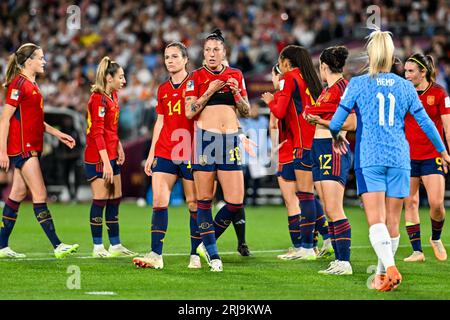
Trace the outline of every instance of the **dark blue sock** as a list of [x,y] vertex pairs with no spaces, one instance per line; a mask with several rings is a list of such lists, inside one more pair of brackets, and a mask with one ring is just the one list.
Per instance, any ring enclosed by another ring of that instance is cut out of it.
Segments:
[[309,249],[313,248],[314,244],[314,232],[316,221],[316,216],[315,199],[314,194],[305,192],[296,192],[297,196],[300,201],[301,213],[302,220],[300,224],[301,236],[302,247]]
[[336,245],[335,237],[334,232],[334,222],[330,221],[329,220],[329,224],[328,228],[329,230],[329,235],[331,239],[332,246],[334,250],[335,255],[335,259],[338,260],[339,260],[340,256],[339,255],[338,249]]
[[300,226],[300,220],[301,216],[302,215],[298,214],[293,216],[288,216],[288,226],[291,239],[292,243],[295,248],[297,248],[301,247]]
[[203,244],[204,244],[209,255],[211,259],[220,259],[217,247],[214,227],[211,208],[212,206],[212,200],[198,200],[197,203],[198,211],[197,218],[197,222],[199,227],[199,231],[201,235]]
[[10,235],[14,227],[17,217],[17,213],[19,209],[20,203],[12,200],[8,198],[5,203],[3,211],[2,224],[0,230],[0,249],[8,247],[8,243]]
[[197,211],[190,211],[190,228],[191,248],[191,255],[197,255],[196,251],[197,247],[201,244],[202,240],[201,236],[199,232],[197,221]]
[[107,200],[98,200],[94,199],[91,206],[90,213],[90,220],[91,232],[93,240],[94,245],[101,245],[103,242],[102,238],[103,218],[103,210],[107,203]]
[[330,236],[329,237],[328,223],[324,213],[323,208],[319,200],[315,198],[316,216],[316,222],[315,229],[319,232],[323,239],[323,240],[327,240]]
[[117,198],[115,199],[111,199],[107,200],[107,203],[105,213],[106,226],[107,226],[110,245],[117,245],[121,243],[119,235],[119,207],[121,199]]
[[243,208],[243,204],[233,204],[226,202],[226,203],[219,211],[216,215],[214,222],[215,234],[216,240],[219,238],[232,222],[236,213],[241,209]]
[[420,226],[420,222],[419,224],[411,225],[407,225],[406,228],[413,250],[423,252],[422,249],[421,241]]
[[238,245],[245,244],[246,242],[246,236],[245,238],[246,230],[246,224],[245,209],[243,205],[242,208],[237,211],[234,215],[232,220],[235,231],[238,241]]
[[334,222],[334,233],[337,251],[339,252],[339,259],[337,260],[344,261],[350,261],[351,234],[351,227],[348,219],[342,219]]
[[441,221],[436,221],[432,219],[431,218],[432,230],[432,240],[439,240],[441,237],[441,235],[445,219]]
[[61,242],[57,236],[52,218],[52,217],[49,211],[46,203],[34,203],[33,206],[34,212],[37,219],[47,236],[55,249]]
[[163,242],[165,235],[167,231],[168,223],[168,211],[167,207],[154,207],[152,216],[151,235],[151,247],[152,251],[160,255],[162,254],[163,246]]

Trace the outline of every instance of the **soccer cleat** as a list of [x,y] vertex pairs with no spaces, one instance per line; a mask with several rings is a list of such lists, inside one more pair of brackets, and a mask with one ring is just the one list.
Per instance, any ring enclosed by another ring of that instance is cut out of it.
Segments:
[[199,256],[197,255],[190,255],[190,262],[188,266],[189,269],[198,269],[202,267],[201,265],[201,261]]
[[287,260],[294,260],[299,258],[300,250],[301,248],[290,247],[288,250],[289,251],[285,254],[279,255],[277,257],[278,259]]
[[109,258],[111,257],[111,253],[106,250],[103,246],[99,246],[98,248],[94,247],[94,249],[92,253],[92,256],[95,258]]
[[320,251],[316,245],[314,248],[313,246],[314,253],[315,251],[316,257],[320,252]]
[[120,244],[115,246],[110,246],[108,250],[111,255],[111,257],[134,257],[138,255],[138,253],[134,252],[131,251],[123,246],[123,245]]
[[203,242],[197,247],[196,251],[199,256],[206,261],[209,266],[211,266],[211,260],[209,255]]
[[371,288],[369,289],[374,289],[379,290],[382,286],[386,279],[386,275],[384,274],[376,274],[374,278],[372,279],[371,284]]
[[243,243],[238,246],[237,250],[241,256],[251,256],[251,252],[250,252],[248,247],[247,244]]
[[159,255],[153,251],[141,257],[138,257],[134,258],[132,262],[136,267],[141,268],[162,269],[163,269],[164,265],[162,255]]
[[324,272],[323,274],[334,275],[352,275],[353,273],[352,267],[349,261],[337,261],[339,262],[335,263],[334,268]]
[[210,271],[213,272],[222,272],[223,270],[222,261],[219,259],[213,259],[212,261],[211,259]]
[[432,240],[430,237],[430,243],[433,249],[435,257],[440,261],[444,261],[447,260],[447,255],[446,250],[441,240],[442,239],[436,240]]
[[424,252],[419,251],[415,251],[408,257],[403,259],[405,260],[402,261],[409,262],[423,262],[425,261],[425,257],[423,253]]
[[298,259],[301,260],[312,261],[317,259],[316,253],[315,253],[314,249],[312,249],[300,248],[300,251]]
[[400,284],[402,280],[402,276],[401,275],[396,267],[397,266],[391,266],[387,268],[386,272],[386,276],[383,283],[377,289],[378,291],[383,292],[391,291],[397,288]]
[[54,251],[55,257],[58,259],[62,259],[74,253],[78,250],[79,246],[78,244],[69,245],[67,244],[61,243]]
[[322,247],[317,255],[318,260],[319,259],[323,258],[327,258],[334,254],[334,250],[332,244],[331,239],[326,239],[328,240],[324,240]]
[[25,254],[21,254],[14,251],[8,247],[4,247],[6,248],[0,249],[0,258],[10,258],[17,259],[26,258],[26,256]]
[[333,260],[335,261],[331,261],[327,269],[321,270],[317,272],[320,274],[329,274],[329,272],[335,268],[339,262],[339,260]]

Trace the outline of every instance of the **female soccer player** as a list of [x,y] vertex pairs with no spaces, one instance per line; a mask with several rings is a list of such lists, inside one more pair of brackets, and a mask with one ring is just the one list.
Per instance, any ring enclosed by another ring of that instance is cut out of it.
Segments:
[[[121,184],[120,167],[125,161],[125,154],[118,136],[118,127],[120,107],[118,101],[117,91],[121,89],[126,82],[124,72],[121,66],[106,56],[101,61],[96,72],[95,82],[91,90],[92,94],[88,103],[86,147],[85,152],[85,166],[87,179],[90,183],[93,197],[90,213],[90,223],[94,246],[92,255],[97,258],[124,257],[134,256],[137,254],[124,247],[121,243],[119,235],[119,222],[118,218],[120,201],[122,195]],[[102,236],[103,220],[103,212],[104,208],[106,224],[108,231],[110,246],[108,250],[104,248]]]
[[[322,92],[315,106],[306,109],[307,120],[316,125],[312,149],[313,169],[313,181],[323,203],[329,224],[329,229],[335,254],[336,260],[330,263],[329,269],[319,271],[318,273],[338,275],[349,275],[353,273],[350,261],[351,227],[344,211],[343,202],[346,180],[352,162],[350,153],[341,156],[333,151],[332,140],[328,125],[339,104],[342,95],[348,83],[344,78],[342,73],[348,54],[347,48],[340,46],[326,48],[320,55],[320,77],[328,85]],[[355,126],[356,118],[353,113],[350,125]]]
[[357,115],[357,126],[355,156],[355,170],[358,193],[362,199],[369,226],[369,237],[372,245],[386,272],[384,277],[378,277],[379,281],[373,284],[378,291],[389,291],[395,289],[403,279],[395,264],[394,258],[399,242],[399,224],[404,197],[409,196],[410,182],[410,171],[409,148],[404,131],[404,121],[407,112],[411,113],[431,141],[446,163],[450,163],[450,158],[436,128],[423,107],[412,84],[408,81],[390,72],[394,58],[394,44],[389,32],[376,31],[371,32],[367,46],[369,61],[368,74],[352,78],[333,117],[329,127],[333,136],[335,151],[339,154],[345,154],[348,150],[346,139],[338,133],[353,108]]
[[[244,209],[244,184],[239,143],[236,109],[246,118],[249,114],[249,104],[243,76],[240,70],[224,66],[223,62],[226,53],[224,43],[225,41],[220,30],[215,30],[212,34],[208,35],[204,44],[204,53],[205,65],[193,73],[188,81],[186,89],[186,115],[189,119],[196,118],[197,124],[195,135],[195,150],[193,167],[198,209],[198,224],[203,243],[210,258],[211,271],[218,272],[222,271],[222,262],[217,250],[216,240],[224,232],[238,212]],[[221,208],[213,222],[211,208],[214,189],[214,182],[216,175],[222,188],[226,205]]]
[[201,237],[198,231],[197,218],[197,208],[194,183],[190,165],[191,153],[191,142],[193,134],[193,122],[185,117],[184,96],[189,75],[186,69],[188,62],[187,48],[181,42],[174,42],[166,46],[164,54],[165,65],[170,76],[169,80],[160,85],[158,92],[158,103],[156,110],[158,117],[155,124],[151,148],[145,166],[145,173],[152,176],[153,202],[151,252],[143,257],[134,258],[133,263],[139,267],[160,269],[164,267],[162,254],[163,242],[168,224],[168,206],[172,189],[178,177],[182,178],[184,191],[190,214],[191,251],[190,262],[187,268],[201,268],[201,262],[196,250],[201,242]]
[[[447,259],[447,254],[441,239],[441,234],[445,219],[444,197],[445,187],[444,169],[440,155],[434,148],[430,141],[410,114],[405,118],[405,129],[406,137],[410,145],[411,167],[411,185],[410,196],[405,199],[405,213],[406,227],[413,250],[413,254],[403,260],[407,262],[426,261],[422,249],[420,235],[419,202],[419,185],[421,179],[427,191],[432,229],[431,245],[438,260],[443,261]],[[433,121],[442,138],[445,130],[447,145],[450,145],[450,99],[444,89],[435,83],[435,68],[432,57],[417,53],[407,59],[405,66],[405,78],[412,82],[427,113]]]
[[[315,127],[306,121],[302,115],[307,105],[313,105],[319,96],[322,88],[316,73],[310,56],[307,50],[300,46],[289,45],[282,50],[279,56],[278,63],[284,78],[280,81],[280,90],[273,95],[267,92],[262,95],[262,99],[269,107],[271,111],[276,118],[285,122],[288,134],[292,142],[294,157],[293,161],[294,165],[298,198],[300,202],[301,214],[301,247],[296,249],[296,259],[307,260],[313,260],[317,258],[314,248],[314,230],[316,226],[316,220],[323,220],[323,210],[319,201],[315,200],[313,188],[311,150]],[[328,228],[326,223],[322,222],[318,226],[325,230],[320,232],[326,240],[328,236]]]
[[70,136],[61,132],[44,122],[44,109],[43,97],[35,80],[37,75],[44,73],[45,60],[43,50],[35,44],[28,43],[21,46],[15,53],[10,56],[7,68],[5,87],[7,88],[6,101],[0,120],[0,168],[8,171],[11,162],[15,167],[11,192],[3,210],[3,216],[0,233],[0,258],[24,258],[25,255],[14,252],[8,245],[9,237],[15,224],[20,203],[24,200],[27,194],[27,188],[31,190],[34,211],[37,219],[54,248],[55,258],[63,258],[77,251],[79,244],[69,245],[61,243],[56,233],[52,217],[46,203],[47,194],[39,162],[39,158],[43,148],[43,134],[46,132],[56,137],[71,149],[75,146],[75,140]]

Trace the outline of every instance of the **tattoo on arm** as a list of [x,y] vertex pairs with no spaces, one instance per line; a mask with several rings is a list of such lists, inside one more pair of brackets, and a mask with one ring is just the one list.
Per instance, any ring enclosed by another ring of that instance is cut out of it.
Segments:
[[236,101],[236,106],[241,116],[247,118],[245,117],[249,117],[250,105],[247,97],[243,97],[241,95],[238,101]]

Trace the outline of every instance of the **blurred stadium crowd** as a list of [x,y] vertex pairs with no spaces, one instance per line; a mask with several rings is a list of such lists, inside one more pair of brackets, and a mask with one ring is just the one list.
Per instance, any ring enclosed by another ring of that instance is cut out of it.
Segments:
[[[362,39],[368,32],[365,28],[368,15],[367,9],[371,4],[380,7],[382,29],[392,31],[398,48],[396,54],[402,60],[414,52],[432,53],[438,66],[438,83],[450,90],[450,2],[446,0],[427,1],[423,0],[389,0],[385,1],[335,0],[317,1],[295,0],[159,0],[132,1],[120,0],[83,0],[79,1],[33,0],[1,0],[0,5],[0,70],[3,78],[8,56],[24,42],[34,42],[43,47],[48,62],[45,77],[38,81],[47,106],[70,108],[84,114],[90,94],[89,86],[93,81],[97,64],[104,55],[109,55],[125,68],[128,84],[120,93],[121,105],[120,134],[123,139],[129,140],[147,133],[153,127],[156,89],[167,77],[162,58],[162,51],[166,44],[173,41],[182,41],[189,47],[190,69],[200,67],[202,60],[202,45],[204,37],[217,27],[224,31],[228,47],[227,54],[230,65],[241,69],[246,77],[270,73],[270,69],[275,62],[281,49],[288,44],[299,44],[308,48],[315,56],[325,47],[338,43],[351,47],[357,39],[355,58],[349,60],[348,72],[353,73],[362,49]],[[70,15],[66,10],[70,5],[78,5],[81,15],[80,28],[67,28],[67,20]],[[4,91],[0,88],[0,105],[4,105]]]

